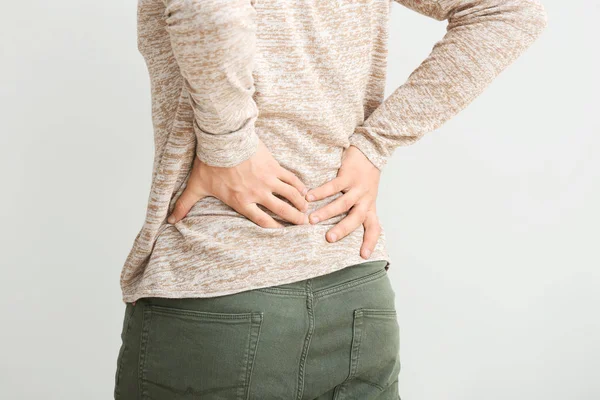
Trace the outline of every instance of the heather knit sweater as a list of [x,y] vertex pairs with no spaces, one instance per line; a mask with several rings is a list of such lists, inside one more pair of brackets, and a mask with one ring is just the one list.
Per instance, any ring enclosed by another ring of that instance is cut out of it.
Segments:
[[[165,220],[185,186],[195,155],[207,164],[225,167],[237,165],[255,153],[259,137],[282,166],[296,174],[309,189],[335,178],[344,148],[354,144],[380,170],[397,147],[410,145],[451,118],[478,96],[495,77],[529,47],[546,25],[546,12],[536,0],[395,0],[400,4],[432,18],[447,21],[447,31],[433,47],[427,59],[390,95],[384,99],[389,21],[393,0],[138,0],[138,45],[148,67],[151,82],[155,153],[153,177],[146,218],[123,267],[120,280],[124,301],[130,302],[142,297],[213,297],[320,276],[364,261],[359,253],[365,229],[361,228],[335,243],[326,242],[325,233],[347,214],[312,225],[293,225],[268,211],[284,228],[261,228],[213,196],[200,199],[183,220],[171,225]],[[383,231],[370,259],[390,262]],[[336,199],[340,194],[310,204],[310,212]]]

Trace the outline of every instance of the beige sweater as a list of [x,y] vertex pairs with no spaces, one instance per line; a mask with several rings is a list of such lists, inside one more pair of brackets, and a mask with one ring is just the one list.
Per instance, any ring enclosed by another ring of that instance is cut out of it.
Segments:
[[[259,137],[282,166],[296,174],[310,189],[334,178],[340,165],[342,151],[350,145],[356,146],[381,170],[396,147],[412,144],[466,107],[498,74],[529,47],[546,25],[546,13],[536,0],[395,0],[400,4],[437,20],[447,20],[447,32],[433,47],[431,53],[400,87],[384,100],[389,16],[393,0],[139,0],[138,21],[139,49],[146,61],[151,80],[155,151],[152,184],[145,222],[120,273],[123,301],[130,302],[142,297],[212,297],[311,278],[366,261],[359,254],[363,236],[363,227],[335,243],[326,242],[325,233],[346,214],[312,225],[293,225],[267,212],[285,227],[269,230],[258,226],[212,196],[200,200],[183,220],[173,225],[165,220],[183,189],[195,155],[208,164],[229,167],[248,159],[256,150]],[[370,259],[390,261],[386,248],[384,230]],[[338,195],[310,204],[309,212],[334,200]]]

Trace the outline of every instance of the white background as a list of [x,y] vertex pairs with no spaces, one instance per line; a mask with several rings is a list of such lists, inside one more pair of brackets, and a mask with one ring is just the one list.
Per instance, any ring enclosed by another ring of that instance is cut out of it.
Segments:
[[[396,292],[401,330],[401,395],[403,399],[448,400],[596,400],[600,398],[600,211],[600,100],[598,39],[600,7],[597,1],[543,0],[550,22],[539,40],[462,113],[412,146],[398,148],[383,173],[378,206],[393,261],[390,272]],[[151,177],[153,146],[148,75],[136,42],[136,1],[9,1],[2,7],[0,70],[1,273],[0,286],[0,398],[9,399],[107,400],[112,397],[123,312],[119,282],[120,269],[143,222]],[[400,85],[444,34],[446,23],[435,21],[394,4],[392,10],[387,96]]]

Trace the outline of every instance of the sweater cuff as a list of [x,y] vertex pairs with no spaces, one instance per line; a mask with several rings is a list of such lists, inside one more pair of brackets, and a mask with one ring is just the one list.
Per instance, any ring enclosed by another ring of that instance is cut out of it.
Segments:
[[373,135],[370,134],[368,127],[362,126],[358,126],[350,137],[349,140],[350,144],[358,148],[379,170],[383,169],[387,162],[388,158],[384,149],[379,146]]
[[258,149],[258,137],[256,133],[254,124],[255,118],[250,118],[242,128],[234,132],[223,134],[211,134],[202,130],[195,123],[195,131],[197,139],[196,154],[201,161],[208,165],[227,168],[236,166],[254,155]]

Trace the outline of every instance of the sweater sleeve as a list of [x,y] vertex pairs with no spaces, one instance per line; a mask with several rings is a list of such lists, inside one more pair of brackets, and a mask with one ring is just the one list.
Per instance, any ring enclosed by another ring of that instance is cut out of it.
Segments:
[[495,77],[527,49],[546,27],[547,15],[542,5],[536,0],[395,0],[399,3],[434,19],[448,21],[446,33],[440,41],[436,43],[428,57],[413,71],[404,84],[400,86],[369,115],[362,125],[358,126],[350,137],[350,144],[360,149],[375,166],[382,169],[396,147],[411,145],[421,138],[424,134],[437,128],[464,108],[482,92]]
[[253,97],[255,90],[252,73],[256,41],[256,13],[253,0],[163,0],[166,6],[165,21],[173,53],[179,67],[194,113],[194,129],[197,139],[196,153],[199,159],[210,165],[222,167],[232,167],[251,157],[258,149],[258,139],[255,129],[255,122],[258,115],[258,109]]

